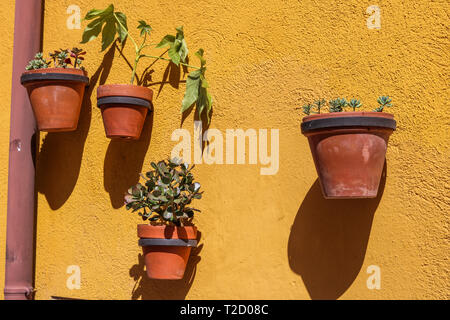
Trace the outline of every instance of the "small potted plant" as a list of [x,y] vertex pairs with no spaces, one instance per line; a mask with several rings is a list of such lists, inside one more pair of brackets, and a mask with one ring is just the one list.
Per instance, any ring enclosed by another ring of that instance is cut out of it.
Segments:
[[113,44],[117,34],[118,40],[123,46],[126,38],[130,38],[135,50],[135,55],[132,61],[130,84],[108,84],[99,86],[97,92],[97,105],[101,109],[107,138],[139,139],[148,110],[151,110],[151,104],[153,93],[151,89],[143,86],[136,74],[139,62],[144,58],[169,61],[179,67],[181,65],[195,70],[190,72],[186,81],[186,92],[182,104],[182,112],[186,112],[195,102],[199,116],[205,111],[209,123],[212,104],[211,95],[207,92],[208,84],[205,77],[206,67],[202,49],[198,50],[196,54],[199,58],[201,63],[200,67],[188,65],[188,50],[184,36],[183,26],[176,28],[176,35],[166,35],[155,47],[160,48],[170,47],[167,51],[169,58],[145,54],[144,51],[152,45],[148,43],[152,29],[146,21],[140,20],[137,27],[141,40],[139,44],[129,32],[125,13],[115,11],[112,4],[103,10],[92,9],[85,15],[85,20],[92,20],[84,30],[81,43],[86,43],[93,40],[102,32],[102,52]]
[[[27,90],[32,108],[37,122],[38,129],[42,131],[52,132],[76,130],[86,85],[90,82],[87,73],[81,65],[84,59],[83,55],[87,53],[78,47],[72,49],[61,49],[49,54],[52,59],[47,61],[41,52],[36,54],[26,67],[26,71],[21,76],[21,83]],[[53,67],[49,66],[53,63]]]
[[[330,113],[324,114],[320,112],[320,108],[324,106],[325,100],[321,99],[313,104],[307,104],[302,107],[303,111],[306,115],[303,119],[301,126],[302,132],[308,139],[324,197],[328,199],[339,198],[373,198],[377,196],[379,184],[384,164],[386,151],[389,137],[396,128],[396,123],[393,114],[382,112],[384,108],[392,106],[389,96],[380,96],[377,101],[379,105],[373,112],[355,111],[363,106],[359,99],[352,99],[348,101],[344,98],[339,98],[328,101]],[[352,112],[344,112],[345,107],[350,107]]]
[[139,183],[129,189],[125,197],[126,208],[138,213],[144,220],[149,220],[150,224],[139,224],[137,230],[140,245],[143,249],[148,277],[154,279],[161,279],[174,280],[183,278],[187,262],[192,248],[197,246],[197,228],[191,223],[195,212],[201,211],[189,206],[194,199],[201,199],[200,184],[194,181],[194,177],[191,171],[194,167],[175,159],[167,161],[161,161],[157,163],[151,162],[152,170],[141,175],[144,184]]

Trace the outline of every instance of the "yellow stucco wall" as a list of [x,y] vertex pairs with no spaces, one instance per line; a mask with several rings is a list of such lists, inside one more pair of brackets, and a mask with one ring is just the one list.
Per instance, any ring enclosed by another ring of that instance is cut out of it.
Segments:
[[[107,54],[103,64],[98,40],[83,46],[88,51],[85,67],[97,80],[95,87],[90,87],[77,132],[42,134],[37,170],[38,209],[36,275],[36,299],[47,299],[54,296],[93,299],[180,298],[195,299],[306,299],[312,298],[371,299],[448,299],[450,295],[448,253],[449,173],[448,59],[449,46],[447,28],[448,1],[301,1],[287,0],[265,1],[194,1],[137,1],[115,0],[115,8],[127,14],[129,28],[134,32],[138,20],[145,19],[153,28],[153,43],[179,25],[184,25],[187,42],[192,54],[199,46],[205,49],[214,110],[211,128],[218,128],[224,135],[227,128],[279,129],[280,165],[277,175],[260,175],[260,165],[197,165],[195,173],[205,191],[204,198],[196,204],[203,212],[196,217],[203,246],[188,266],[187,273],[194,278],[180,281],[151,281],[145,277],[136,235],[136,225],[142,220],[122,207],[123,192],[138,179],[137,173],[149,167],[149,162],[168,157],[175,143],[170,140],[172,132],[181,126],[179,110],[185,84],[178,89],[169,84],[151,86],[156,91],[162,89],[154,101],[153,125],[148,120],[139,142],[112,142],[105,137],[101,115],[96,105],[96,87],[100,83],[127,83],[131,73],[127,65],[117,52]],[[301,111],[295,108],[318,97],[356,96],[362,99],[368,110],[372,109],[378,95],[392,95],[398,128],[391,138],[387,153],[387,174],[377,200],[324,200],[321,195],[307,140],[300,132]],[[68,5],[79,5],[83,16],[94,2],[96,8],[104,8],[111,0],[46,0],[44,20],[44,52],[63,47],[77,46],[83,31],[66,27]],[[13,18],[10,12],[14,1],[0,8],[2,30],[9,30],[0,47],[2,58],[0,142],[3,151],[7,150],[9,131],[9,111]],[[7,154],[0,152],[1,168],[0,255],[4,257],[6,202]],[[375,3],[381,8],[381,30],[368,29],[366,8]],[[81,269],[81,289],[68,290],[66,268],[77,264]],[[367,268],[372,265],[380,266],[381,290],[367,289]],[[159,62],[154,65],[153,81],[161,82],[167,63]],[[182,126],[192,132],[194,119],[192,112]],[[0,275],[3,279],[4,263],[0,263]],[[125,53],[132,54],[130,42]]]

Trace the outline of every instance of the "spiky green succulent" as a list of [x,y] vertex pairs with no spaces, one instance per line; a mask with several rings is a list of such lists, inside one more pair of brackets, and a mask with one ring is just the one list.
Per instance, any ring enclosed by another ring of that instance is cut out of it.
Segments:
[[362,107],[363,105],[360,100],[356,99],[352,99],[348,102],[348,106],[352,108],[353,111],[356,111],[356,109]]
[[[359,99],[353,98],[348,101],[344,98],[337,98],[329,101],[329,112],[340,112],[344,111],[344,108],[348,106],[354,111],[355,111],[363,106],[363,103]],[[321,109],[326,103],[325,99],[320,99],[312,103],[306,104],[302,107],[304,114],[308,115],[315,112],[312,111],[315,107],[317,111],[316,113],[320,113]],[[380,96],[377,100],[379,107],[373,110],[379,113],[383,111],[385,107],[393,107],[392,100],[389,96]]]
[[348,101],[344,98],[337,98],[329,101],[330,106],[329,111],[332,112],[342,112],[347,105],[348,105]]
[[375,108],[374,111],[379,112],[383,112],[384,108],[385,107],[389,107],[393,106],[391,102],[392,102],[392,99],[387,96],[380,96],[377,100],[379,107]]
[[302,106],[303,113],[307,115],[310,115],[311,113],[311,111],[314,106],[313,104],[306,104]]
[[318,100],[317,100],[313,103],[316,105],[317,113],[320,114],[321,110],[325,105],[326,104],[326,100],[324,99],[320,99]]

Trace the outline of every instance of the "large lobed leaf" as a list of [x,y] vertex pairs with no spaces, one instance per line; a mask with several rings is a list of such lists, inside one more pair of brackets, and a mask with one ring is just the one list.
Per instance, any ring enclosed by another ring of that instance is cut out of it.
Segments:
[[120,12],[114,12],[114,7],[112,4],[103,10],[93,9],[88,12],[83,20],[90,20],[95,19],[89,23],[83,32],[81,43],[86,43],[96,39],[101,31],[102,35],[102,47],[101,51],[103,51],[111,45],[115,39],[117,34],[119,40],[122,44],[128,35],[128,28],[126,15]]
[[199,118],[203,114],[201,113],[206,112],[207,123],[209,124],[211,119],[212,102],[212,98],[208,91],[209,86],[207,81],[205,77],[206,67],[206,61],[203,56],[204,52],[204,49],[199,49],[195,55],[200,59],[201,65],[200,69],[191,72],[188,76],[186,83],[186,91],[183,100],[182,99],[181,113],[183,113],[190,109],[195,102]]
[[187,78],[186,83],[186,89],[184,97],[182,101],[182,106],[181,111],[182,113],[186,111],[198,100],[199,94],[199,90],[201,82],[200,78],[201,74],[201,70],[195,70],[190,73]]
[[181,62],[185,63],[189,51],[188,50],[186,42],[184,38],[184,34],[183,27],[181,26],[176,28],[177,32],[175,36],[167,34],[169,35],[164,36],[160,43],[155,48],[161,48],[169,46],[168,52],[169,58],[170,56],[172,62],[178,66]]
[[150,35],[150,33],[152,30],[151,26],[143,20],[140,20],[137,28],[141,31],[140,34],[141,37],[147,34]]

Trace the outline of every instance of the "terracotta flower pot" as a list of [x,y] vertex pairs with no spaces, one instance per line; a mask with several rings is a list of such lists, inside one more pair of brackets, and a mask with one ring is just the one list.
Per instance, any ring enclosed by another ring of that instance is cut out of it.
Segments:
[[146,271],[149,278],[156,279],[177,280],[183,278],[186,267],[191,251],[191,247],[197,247],[197,228],[193,226],[178,227],[166,226],[155,226],[143,224],[139,224],[137,230],[140,238],[139,245],[143,247],[144,256],[146,267]]
[[151,112],[151,104],[153,93],[151,89],[140,86],[125,84],[115,84],[111,85],[102,85],[97,88],[97,106],[101,109],[106,135],[109,138],[115,139],[115,138],[136,140],[140,137],[147,113],[150,108]]
[[90,82],[86,72],[80,69],[66,68],[48,68],[46,69],[31,70],[23,73],[21,77],[21,83],[27,89],[30,101],[37,123],[38,129],[42,131],[52,132],[65,131],[72,131],[76,130],[86,85]]
[[386,151],[389,137],[396,128],[396,122],[392,114],[377,112],[339,112],[341,113],[318,114],[304,117],[301,126],[302,132],[308,139],[324,197],[328,199],[339,198],[376,198],[384,164]]

